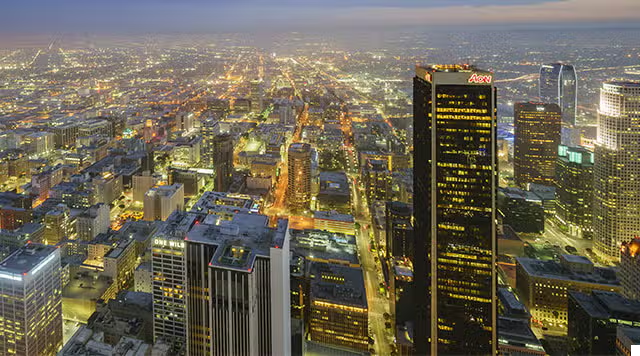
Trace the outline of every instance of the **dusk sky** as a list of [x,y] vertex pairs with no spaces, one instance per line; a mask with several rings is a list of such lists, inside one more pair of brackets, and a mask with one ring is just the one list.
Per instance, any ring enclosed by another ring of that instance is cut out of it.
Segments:
[[186,31],[224,31],[270,29],[294,30],[355,27],[360,28],[379,28],[403,26],[493,25],[556,23],[631,22],[640,20],[640,1],[636,0],[419,0],[23,0],[5,0],[0,15],[0,32],[7,32],[110,32],[130,31],[159,32]]

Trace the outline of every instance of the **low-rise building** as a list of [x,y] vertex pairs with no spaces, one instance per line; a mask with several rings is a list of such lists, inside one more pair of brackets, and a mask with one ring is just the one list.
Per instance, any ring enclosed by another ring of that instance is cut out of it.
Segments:
[[621,288],[614,269],[608,268],[594,267],[593,263],[586,257],[573,255],[561,255],[559,263],[553,260],[545,261],[528,258],[516,258],[516,285],[519,294],[532,315],[532,323],[562,332],[566,332],[568,319],[567,300],[569,291],[588,292],[595,290],[618,292]]
[[333,211],[314,211],[314,228],[318,230],[323,230],[331,232],[341,233],[349,235],[353,235],[355,232],[355,222],[353,216],[348,214],[343,214]]
[[317,263],[313,265],[314,270],[310,290],[310,340],[335,347],[363,351],[367,351],[369,347],[368,340],[368,307],[362,269]]
[[602,355],[611,354],[616,346],[617,326],[627,326],[640,328],[640,301],[629,300],[617,293],[595,290],[585,293],[574,291],[569,291],[568,310],[568,343],[570,355]]

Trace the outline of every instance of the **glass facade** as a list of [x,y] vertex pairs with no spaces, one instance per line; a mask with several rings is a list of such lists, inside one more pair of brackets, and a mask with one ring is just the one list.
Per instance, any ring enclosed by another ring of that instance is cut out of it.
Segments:
[[427,68],[418,67],[414,83],[414,213],[415,223],[414,300],[417,307],[415,327],[415,350],[417,354],[496,354],[496,287],[495,283],[497,158],[496,154],[496,97],[491,74],[466,66],[434,66]]
[[563,126],[573,127],[576,123],[577,93],[577,77],[575,69],[572,65],[557,63],[547,64],[542,66],[540,71],[539,92],[540,100],[546,103],[555,103],[559,105],[562,111],[563,121]]
[[592,209],[593,195],[593,162],[594,157],[592,152],[582,147],[574,147],[560,146],[559,151],[556,170],[556,218],[568,227],[571,234],[578,237],[585,238],[591,238],[593,234],[593,213]]
[[555,104],[531,103],[516,103],[514,109],[515,127],[514,162],[514,175],[515,183],[523,189],[529,183],[536,183],[550,186],[554,185],[557,150],[560,141],[562,113],[559,106]]

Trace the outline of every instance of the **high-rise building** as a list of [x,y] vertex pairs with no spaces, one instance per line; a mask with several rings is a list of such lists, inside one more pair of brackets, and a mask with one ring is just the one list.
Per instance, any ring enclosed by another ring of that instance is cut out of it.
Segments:
[[151,188],[145,195],[144,200],[144,220],[152,221],[157,220],[165,221],[176,210],[181,211],[184,207],[184,186],[181,184],[175,184],[167,186],[159,186]]
[[196,215],[190,215],[185,218],[186,213],[180,212],[175,212],[170,217],[154,234],[152,244],[152,282],[153,306],[153,333],[155,342],[163,341],[173,344],[186,345],[187,322],[186,309],[186,280],[185,247],[186,243],[184,239],[189,229],[195,222]]
[[412,206],[396,201],[391,202],[386,202],[385,208],[386,256],[388,258],[396,257],[409,259],[413,261],[414,237],[413,225],[411,221],[412,213]]
[[561,128],[562,119],[560,107],[556,104],[548,104],[528,102],[529,103],[516,103],[514,107],[515,127],[514,150],[514,175],[515,183],[523,189],[529,183],[535,183],[552,186],[554,184],[558,145],[560,144]]
[[45,227],[44,234],[44,242],[50,245],[54,245],[71,235],[72,230],[71,213],[70,209],[64,204],[58,204],[55,208],[48,211],[45,215],[43,221]]
[[215,176],[214,186],[216,191],[224,192],[228,190],[231,183],[234,169],[233,160],[234,149],[232,136],[226,132],[213,137],[212,146],[212,151],[213,165]]
[[176,130],[182,132],[183,135],[185,135],[192,131],[194,127],[194,114],[191,112],[180,112],[176,114],[175,123]]
[[255,80],[251,81],[251,90],[250,95],[251,107],[251,111],[255,113],[259,113],[263,111],[264,91],[264,83],[260,78]]
[[375,201],[386,201],[390,190],[391,182],[391,172],[388,170],[386,161],[374,159],[368,159],[363,168],[362,177],[365,187],[365,191],[370,205]]
[[420,354],[495,354],[497,345],[496,267],[496,205],[497,175],[496,134],[496,93],[493,83],[493,74],[467,65],[436,65],[428,67],[417,67],[414,82],[414,193],[413,199],[415,247],[414,270],[414,298],[415,312],[414,335],[415,353]]
[[[577,93],[577,77],[575,68],[571,65],[561,63],[543,64],[540,70],[539,89],[540,100],[546,103],[555,103],[559,105],[562,111],[563,123],[563,127],[573,128],[576,123]],[[566,144],[572,144],[568,142],[562,142]]]
[[555,192],[556,200],[556,218],[568,227],[571,235],[582,238],[591,238],[593,234],[593,173],[594,157],[593,152],[583,147],[569,147],[562,145],[559,146],[558,157],[556,168],[556,188]]
[[304,210],[309,209],[311,198],[311,146],[306,143],[294,143],[290,145],[288,152],[288,182],[286,195],[289,208],[293,210]]
[[[187,236],[187,275],[189,295],[187,301],[187,306],[189,325],[188,329],[187,354],[192,355],[290,355],[291,340],[290,335],[289,232],[287,220],[280,220],[276,228],[268,228],[268,216],[253,214],[237,214],[233,220],[216,225],[199,224]],[[208,275],[208,279],[200,279],[204,275]],[[234,288],[224,287],[233,284]]]
[[0,263],[0,324],[0,355],[55,355],[62,344],[63,339],[62,316],[62,281],[60,259],[60,250],[51,246],[31,244],[17,250]]
[[310,282],[309,300],[310,306],[309,336],[312,341],[354,350],[365,353],[369,348],[368,339],[368,307],[362,272],[360,268],[319,263],[311,265],[313,278]]
[[154,329],[156,338],[169,339],[174,335],[186,341],[187,355],[290,355],[289,229],[287,220],[280,220],[275,229],[268,226],[268,217],[263,215],[238,213],[231,221],[220,221],[213,215],[206,216],[190,213],[174,213],[154,239],[153,273],[154,309]]
[[640,237],[636,237],[631,240],[622,244],[620,265],[618,273],[622,288],[622,294],[627,298],[634,300],[640,300]]
[[640,117],[640,82],[620,82],[612,81],[603,83],[600,98],[598,137],[595,146],[594,173],[594,198],[593,205],[594,227],[594,252],[604,259],[615,262],[619,261],[621,244],[640,234],[640,208],[640,166],[638,162],[640,158]]
[[103,203],[99,203],[92,206],[76,218],[76,226],[77,238],[80,240],[89,241],[96,237],[99,233],[105,233],[109,230],[110,224],[110,211],[109,206]]

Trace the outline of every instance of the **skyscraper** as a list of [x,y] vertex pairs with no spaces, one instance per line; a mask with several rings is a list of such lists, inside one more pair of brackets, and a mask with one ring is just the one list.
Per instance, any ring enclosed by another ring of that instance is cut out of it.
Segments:
[[420,355],[431,354],[495,354],[497,341],[496,274],[495,268],[496,250],[496,191],[497,187],[496,124],[496,92],[493,85],[493,74],[467,65],[436,65],[429,67],[417,67],[414,82],[414,215],[415,220],[414,297],[415,310],[414,337],[415,352]]
[[21,248],[10,255],[0,263],[0,331],[0,355],[55,355],[62,344],[63,339],[62,320],[62,296],[60,256],[60,250],[51,246],[31,244]]
[[258,113],[262,112],[263,108],[264,94],[264,87],[263,89],[264,83],[260,78],[255,80],[251,81],[251,90],[250,95],[251,105],[251,109],[254,113]]
[[232,137],[228,132],[214,136],[212,145],[213,153],[213,165],[215,173],[215,182],[214,186],[216,191],[224,192],[228,190],[232,180],[232,176],[234,168],[233,163],[233,142]]
[[187,355],[290,355],[290,290],[289,259],[289,232],[287,220],[279,220],[276,228],[268,227],[268,216],[242,213],[234,216],[233,220],[212,224],[204,223],[195,225],[187,235],[186,255],[187,305],[188,318]]
[[290,209],[295,210],[304,210],[309,209],[311,198],[311,146],[306,143],[294,143],[290,145],[288,152],[288,182],[286,194],[286,200]]
[[556,217],[566,225],[573,236],[584,238],[591,238],[593,234],[593,173],[594,157],[593,152],[583,147],[569,147],[561,145],[559,148],[558,159],[556,169],[556,188],[555,192],[556,200]]
[[555,103],[559,105],[562,111],[563,119],[563,127],[572,128],[576,123],[577,93],[577,77],[575,68],[571,65],[561,63],[543,64],[540,70],[539,89],[540,100],[546,103]]
[[620,256],[620,249],[622,242],[626,242],[634,236],[640,234],[640,174],[640,103],[640,82],[620,82],[613,81],[603,83],[600,98],[598,137],[595,146],[594,179],[594,251],[601,257],[618,263]]
[[153,240],[153,258],[154,336],[156,340],[163,339],[186,344],[186,354],[192,356],[207,355],[290,355],[290,340],[289,232],[287,220],[279,220],[276,229],[268,226],[268,217],[263,215],[239,213],[230,220],[219,221],[215,215],[204,216],[192,213],[175,212],[157,232]]
[[627,242],[622,243],[620,267],[619,270],[619,276],[622,288],[622,294],[627,298],[634,300],[640,300],[640,237],[636,237]]
[[395,257],[413,260],[414,239],[413,226],[411,221],[412,209],[410,205],[395,201],[388,201],[385,205],[386,258],[391,258]]
[[514,173],[515,183],[524,189],[528,183],[537,183],[550,186],[554,185],[558,145],[560,141],[562,116],[560,108],[557,104],[530,103],[516,103],[514,107],[515,136],[514,143]]

